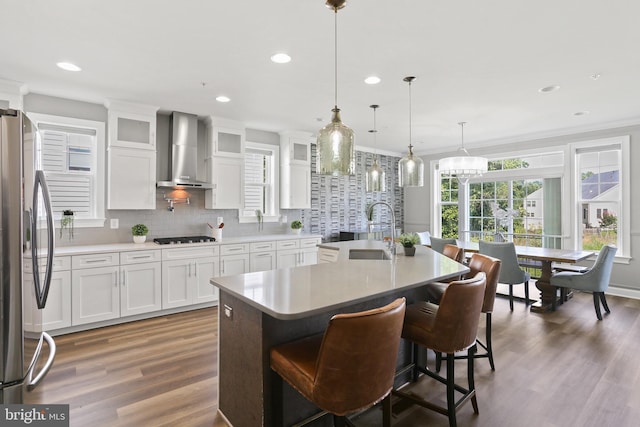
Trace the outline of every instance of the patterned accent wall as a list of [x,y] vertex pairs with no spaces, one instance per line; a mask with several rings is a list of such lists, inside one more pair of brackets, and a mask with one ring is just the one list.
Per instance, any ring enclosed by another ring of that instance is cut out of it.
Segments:
[[[372,165],[374,153],[356,151],[356,175],[340,177],[317,175],[316,170],[316,146],[312,143],[311,209],[302,211],[301,216],[306,232],[323,235],[323,241],[338,241],[340,231],[358,232],[367,230],[367,220],[365,211],[368,204],[377,201],[384,201],[393,206],[396,219],[396,228],[402,228],[404,221],[404,192],[398,185],[398,178],[397,167],[400,157],[384,156],[379,156],[379,163],[386,173],[386,185],[387,191],[383,193],[366,193],[365,188],[365,177],[366,169]],[[388,229],[391,218],[389,210],[383,206],[379,205],[374,208],[374,223],[380,223],[384,229]]]

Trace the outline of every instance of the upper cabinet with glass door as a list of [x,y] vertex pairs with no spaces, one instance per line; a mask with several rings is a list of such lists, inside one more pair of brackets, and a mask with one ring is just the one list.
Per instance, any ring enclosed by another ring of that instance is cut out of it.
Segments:
[[156,114],[158,107],[113,100],[108,100],[105,103],[109,111],[108,115],[109,131],[109,146],[114,146],[141,149],[156,150]]
[[228,157],[243,157],[245,150],[245,131],[244,127],[241,123],[226,119],[218,118],[210,116],[206,120],[208,139],[208,150],[207,157],[223,156]]
[[310,165],[311,161],[311,145],[314,140],[312,133],[295,131],[286,131],[280,133],[280,145],[281,161],[282,165]]

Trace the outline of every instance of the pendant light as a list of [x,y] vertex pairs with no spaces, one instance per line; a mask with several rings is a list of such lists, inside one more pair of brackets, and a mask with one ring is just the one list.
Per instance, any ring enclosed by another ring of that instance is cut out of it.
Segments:
[[355,171],[355,154],[354,131],[341,122],[340,111],[337,105],[337,11],[345,6],[347,0],[326,0],[327,7],[333,9],[335,14],[335,49],[335,105],[332,111],[333,113],[331,122],[319,131],[317,141],[317,173],[324,175],[332,175],[336,176],[347,175],[354,175]]
[[376,110],[380,105],[369,105],[373,109],[374,123],[374,128],[368,132],[373,133],[375,151],[372,165],[366,171],[365,187],[367,192],[382,192],[386,191],[386,173],[378,163],[377,146],[377,140],[376,136],[377,132],[376,125]]
[[400,160],[398,164],[399,176],[399,184],[401,187],[420,186],[424,186],[424,163],[421,158],[414,156],[412,149],[413,147],[411,143],[412,134],[411,133],[411,83],[416,78],[410,76],[403,79],[409,86],[409,150],[407,155]]
[[480,176],[488,171],[488,162],[487,158],[470,156],[468,152],[464,147],[464,126],[467,122],[461,122],[457,123],[461,126],[461,146],[458,150],[458,156],[455,156],[442,159],[439,162],[439,169],[442,175],[456,176],[461,184],[467,184],[470,178],[473,177]]

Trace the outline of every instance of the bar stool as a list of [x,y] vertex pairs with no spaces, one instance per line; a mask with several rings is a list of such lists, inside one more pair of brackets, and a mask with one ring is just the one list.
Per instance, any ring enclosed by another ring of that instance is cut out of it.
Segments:
[[[345,415],[364,410],[383,400],[383,426],[388,427],[391,423],[391,411],[390,394],[393,384],[406,303],[404,298],[399,298],[386,306],[356,313],[334,315],[330,320],[326,331],[322,334],[280,345],[270,349],[271,369],[307,399],[325,412],[315,415],[297,425],[303,425],[327,414],[333,414],[335,426],[352,425]],[[282,422],[282,404],[275,408],[277,422]]]
[[[456,427],[456,410],[471,399],[474,413],[478,413],[474,379],[474,356],[476,349],[476,336],[485,289],[486,279],[485,274],[480,272],[474,278],[452,282],[447,286],[439,305],[426,302],[415,303],[407,306],[402,336],[413,343],[413,376],[415,382],[420,372],[446,385],[447,404],[446,408],[427,401],[414,394],[394,389],[393,394],[399,396],[423,407],[448,416],[450,426]],[[446,378],[434,372],[417,365],[418,345],[446,355],[447,365]],[[454,352],[468,350],[469,355],[467,365],[468,389],[454,383]],[[462,393],[462,397],[455,401],[455,391]]]

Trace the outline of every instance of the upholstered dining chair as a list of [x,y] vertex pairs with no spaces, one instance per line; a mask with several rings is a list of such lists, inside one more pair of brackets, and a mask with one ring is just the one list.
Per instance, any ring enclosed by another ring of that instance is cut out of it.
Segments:
[[[550,284],[555,287],[552,309],[555,311],[556,307],[556,300],[555,296],[558,288],[566,289],[575,289],[593,293],[593,298],[594,306],[598,320],[602,320],[602,316],[600,308],[600,302],[608,315],[610,310],[606,301],[605,292],[609,285],[610,277],[615,256],[617,249],[614,245],[607,245],[602,247],[592,268],[583,273],[566,271],[555,273],[550,280]],[[564,298],[564,291],[561,298],[561,303]]]
[[444,247],[447,244],[456,245],[457,243],[456,239],[454,238],[441,238],[433,237],[434,236],[430,237],[431,243],[431,249],[432,249],[437,252],[442,253],[443,253]]
[[514,242],[489,242],[481,240],[479,243],[479,253],[493,257],[501,260],[501,265],[499,283],[509,284],[509,296],[510,310],[513,311],[513,286],[519,284],[524,284],[525,296],[525,303],[527,306],[530,304],[528,283],[530,279],[530,274],[520,268],[517,257]]
[[428,230],[423,232],[418,232],[416,233],[419,237],[421,246],[422,245],[430,245],[431,243],[431,236]]
[[[333,414],[335,426],[352,425],[345,415],[369,408],[379,402],[383,401],[383,426],[388,427],[391,422],[391,407],[390,394],[393,384],[398,353],[405,312],[405,298],[399,298],[386,306],[356,313],[334,315],[330,320],[325,333],[273,347],[270,352],[270,367],[297,391],[327,414]],[[282,422],[282,404],[275,408],[276,423]],[[316,415],[297,425],[303,425],[320,417]]]
[[[410,391],[394,390],[393,394],[426,408],[448,416],[450,426],[456,426],[456,410],[471,399],[474,412],[478,414],[478,410],[474,380],[474,356],[476,348],[476,337],[485,289],[486,279],[485,274],[480,272],[474,278],[451,282],[446,288],[438,305],[423,301],[412,304],[407,307],[402,334],[403,339],[413,342],[413,381],[417,381],[420,372],[446,385],[446,408],[426,400]],[[437,353],[446,354],[447,367],[446,378],[418,364],[418,346],[433,350]],[[455,352],[468,350],[467,374],[468,388],[455,384],[454,359]],[[455,392],[462,393],[462,397],[456,400]]]

